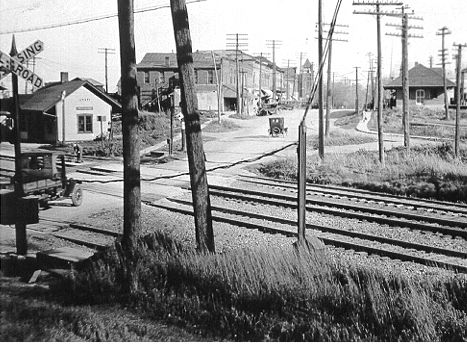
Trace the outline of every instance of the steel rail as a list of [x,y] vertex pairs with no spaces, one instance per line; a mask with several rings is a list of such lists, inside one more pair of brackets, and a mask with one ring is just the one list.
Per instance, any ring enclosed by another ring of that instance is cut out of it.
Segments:
[[[340,209],[334,209],[315,205],[315,206],[306,206],[307,211],[314,211],[342,217],[355,218],[367,221],[392,225],[401,227],[405,227],[433,232],[438,232],[443,234],[462,237],[467,239],[467,230],[465,230],[422,223],[405,220],[391,218],[387,218],[372,214],[366,214],[354,212],[350,212]],[[256,197],[242,194],[239,193],[245,190],[241,190],[237,192],[232,192],[210,189],[210,194],[215,196],[240,199],[252,202],[268,204],[283,207],[287,207],[296,209],[297,205],[295,200],[287,200],[261,199],[260,200]]]
[[[388,244],[405,248],[412,249],[454,257],[467,259],[467,252],[452,250],[423,244],[419,244],[407,241],[389,238],[377,235],[366,234],[364,233],[341,229],[335,227],[306,224],[306,229],[318,230],[324,232],[348,236],[366,240],[377,241],[381,243]],[[259,214],[251,212],[233,209],[214,206],[211,206],[211,210],[220,212],[263,220],[280,223],[292,226],[296,226],[297,222],[280,217],[263,214]],[[172,198],[168,198],[169,201],[188,206],[193,204],[189,201]]]
[[[415,198],[408,200],[404,198],[403,199],[387,194],[385,196],[379,195],[374,195],[371,193],[362,192],[362,190],[353,191],[345,189],[345,190],[330,188],[327,186],[311,185],[307,185],[306,191],[340,196],[350,198],[354,198],[370,200],[380,202],[399,204],[406,206],[411,206],[418,209],[422,208],[439,210],[467,215],[467,206],[452,203],[452,205],[441,204],[421,199]],[[244,181],[249,183],[276,187],[280,187],[295,190],[297,190],[296,183],[289,183],[282,181],[250,180],[244,179],[240,179],[240,181]],[[453,209],[454,206],[458,209]]]
[[[397,199],[401,199],[411,201],[430,203],[439,205],[452,206],[467,209],[467,204],[435,200],[404,196],[400,195],[394,195],[381,192],[372,191],[360,189],[349,187],[341,186],[326,184],[321,184],[307,183],[307,186],[329,190],[328,189],[338,190],[355,193],[359,193],[367,195],[372,195],[385,197],[389,197]],[[276,182],[295,185],[297,184],[296,181],[283,180],[279,180],[274,178],[263,177],[257,176],[251,176],[241,175],[240,178],[249,178],[255,180],[263,180]]]
[[[359,244],[337,239],[327,237],[320,235],[316,235],[324,244],[351,250],[356,250],[387,257],[394,259],[398,259],[402,261],[408,261],[417,263],[428,266],[433,266],[456,271],[462,273],[467,273],[467,266],[453,263],[445,262],[430,258],[426,258],[379,248],[372,247],[367,245]],[[273,227],[227,217],[226,217],[224,212],[222,216],[214,214],[212,217],[214,221],[226,223],[247,228],[256,229],[266,233],[281,234],[290,237],[296,237],[298,233]],[[193,215],[192,208],[188,207],[173,206],[161,204],[151,204],[155,207],[188,215]]]
[[[417,214],[401,211],[397,211],[375,208],[362,205],[349,204],[331,200],[324,200],[316,198],[307,197],[306,201],[308,204],[312,204],[320,206],[341,208],[358,212],[364,212],[393,217],[397,217],[412,220],[421,221],[454,227],[467,228],[467,222],[456,221],[451,219],[447,219],[424,215]],[[230,192],[240,192],[258,196],[280,199],[290,201],[296,201],[296,197],[268,192],[244,189],[240,189],[232,187],[211,184],[209,187],[212,191],[220,190]]]

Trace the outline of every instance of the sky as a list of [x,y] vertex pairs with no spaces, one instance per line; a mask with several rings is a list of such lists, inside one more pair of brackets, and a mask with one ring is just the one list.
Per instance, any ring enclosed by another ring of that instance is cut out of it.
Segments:
[[[22,50],[37,40],[44,42],[44,50],[38,56],[35,72],[47,82],[60,80],[60,72],[68,72],[70,79],[76,77],[89,77],[105,83],[104,55],[97,52],[100,48],[115,48],[115,54],[108,56],[109,91],[114,93],[119,78],[120,66],[118,27],[117,17],[75,25],[24,32],[18,31],[56,24],[65,24],[78,20],[98,17],[117,13],[117,0],[0,0],[0,51],[10,53],[12,36],[14,31],[18,50]],[[276,54],[276,64],[286,68],[289,59],[291,66],[299,66],[301,55],[317,65],[318,47],[316,28],[318,17],[318,0],[205,0],[187,6],[188,10],[193,50],[226,49],[226,35],[237,33],[248,34],[248,47],[246,51],[251,54],[272,53],[266,42],[273,39],[280,41]],[[412,34],[423,35],[423,38],[410,38],[409,43],[409,68],[417,62],[429,67],[429,57],[433,56],[434,65],[440,62],[441,36],[435,35],[439,28],[447,26],[452,33],[446,36],[450,76],[454,80],[454,43],[467,43],[467,0],[405,0],[405,4],[424,20],[410,20],[409,24],[423,26],[423,30],[410,30]],[[376,57],[376,18],[372,15],[353,14],[353,10],[369,10],[374,8],[367,6],[352,6],[352,0],[343,0],[337,19],[337,23],[350,26],[338,29],[349,33],[334,36],[349,41],[333,43],[332,67],[336,80],[355,77],[355,66],[359,67],[359,79],[365,79],[369,68],[369,51]],[[135,14],[135,42],[137,63],[149,52],[175,52],[175,44],[170,9],[162,8],[158,10]],[[390,32],[397,32],[397,28],[386,26],[386,23],[400,24],[399,18],[382,17],[382,44],[383,76],[398,76],[401,57],[401,41],[399,37],[384,35]],[[336,4],[336,0],[323,0],[323,22],[330,23]],[[169,0],[134,0],[135,9],[169,4]],[[381,6],[383,10],[396,10],[396,6]],[[9,87],[9,77],[0,81]],[[20,92],[24,90],[24,83],[20,83]],[[466,48],[463,56],[467,56]]]

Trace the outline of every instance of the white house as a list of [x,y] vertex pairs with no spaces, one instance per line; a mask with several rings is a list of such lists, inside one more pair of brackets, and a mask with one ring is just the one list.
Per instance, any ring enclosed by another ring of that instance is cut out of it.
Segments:
[[38,90],[33,94],[22,97],[20,122],[21,140],[25,142],[48,143],[81,141],[92,140],[101,135],[107,135],[112,113],[120,111],[120,104],[88,80],[77,78],[68,82],[66,73],[62,73],[62,81],[50,84]]

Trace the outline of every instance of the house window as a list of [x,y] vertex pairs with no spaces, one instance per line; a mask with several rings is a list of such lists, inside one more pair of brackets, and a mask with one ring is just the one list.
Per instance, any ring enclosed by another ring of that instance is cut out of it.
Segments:
[[195,84],[198,84],[199,76],[199,71],[197,70],[195,70]]
[[208,70],[208,82],[209,84],[213,84],[214,82],[214,71],[212,70]]
[[93,116],[92,114],[79,114],[78,117],[78,133],[91,133],[93,132],[93,128],[92,124]]
[[163,73],[162,71],[159,75],[159,79],[161,84],[164,84],[166,82],[165,77],[164,71]]
[[144,72],[144,83],[148,84],[150,82],[149,79],[149,72]]
[[171,57],[167,56],[165,58],[165,64],[167,67],[170,66],[170,58]]

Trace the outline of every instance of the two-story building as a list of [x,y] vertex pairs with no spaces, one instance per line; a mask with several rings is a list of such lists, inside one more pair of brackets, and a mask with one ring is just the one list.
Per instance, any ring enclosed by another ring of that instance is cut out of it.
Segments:
[[[241,97],[242,93],[245,99],[251,99],[260,94],[260,83],[263,90],[268,90],[272,89],[273,71],[273,66],[272,62],[263,57],[256,57],[240,51],[230,50],[215,50],[213,51],[197,51],[193,53],[193,61],[195,73],[195,84],[198,102],[198,109],[203,110],[217,110],[218,106],[217,95],[217,85],[220,84],[221,100],[221,110],[235,110],[237,100],[237,78],[238,80],[238,92]],[[158,104],[162,102],[162,94],[171,88],[170,79],[178,79],[178,65],[175,53],[147,53],[137,67],[137,80],[140,91],[140,101],[142,107],[153,106],[157,108]],[[282,69],[276,67],[276,85],[281,85],[284,73]]]

